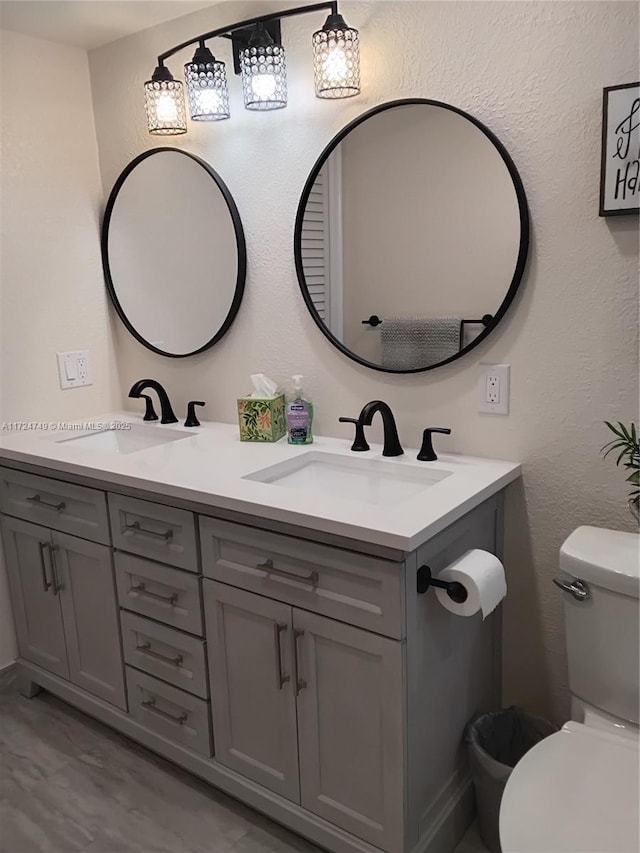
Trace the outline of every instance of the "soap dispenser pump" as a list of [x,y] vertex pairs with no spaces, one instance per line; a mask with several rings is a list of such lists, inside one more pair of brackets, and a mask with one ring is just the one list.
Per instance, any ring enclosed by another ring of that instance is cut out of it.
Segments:
[[304,398],[302,384],[303,376],[298,374],[293,376],[294,390],[292,397],[286,408],[286,415],[288,443],[299,445],[309,444],[313,442],[312,430],[313,412],[313,404]]

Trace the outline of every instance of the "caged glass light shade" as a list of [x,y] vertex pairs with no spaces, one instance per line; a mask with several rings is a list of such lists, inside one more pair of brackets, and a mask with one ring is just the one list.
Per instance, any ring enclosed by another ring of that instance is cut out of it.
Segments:
[[312,39],[314,62],[315,95],[320,98],[335,99],[352,97],[360,93],[359,35],[358,30],[348,27],[341,14],[330,14],[322,29],[314,33]]
[[252,110],[269,110],[287,107],[287,88],[285,52],[282,45],[276,44],[260,23],[249,42],[248,46],[241,51],[240,58],[245,108]]
[[205,45],[201,43],[195,52],[192,62],[186,64],[184,68],[189,104],[190,118],[195,121],[214,121],[228,119],[230,115],[227,81],[225,63],[217,60]]
[[160,64],[155,70],[150,81],[145,82],[145,102],[149,134],[157,135],[174,135],[186,133],[187,128],[183,86],[182,81],[176,81],[169,70]]

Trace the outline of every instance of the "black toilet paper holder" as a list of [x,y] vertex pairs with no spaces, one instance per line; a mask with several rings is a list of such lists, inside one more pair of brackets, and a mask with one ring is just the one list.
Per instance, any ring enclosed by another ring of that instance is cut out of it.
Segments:
[[457,603],[463,603],[468,597],[467,591],[463,585],[456,581],[446,581],[437,579],[432,577],[432,572],[429,566],[425,565],[418,568],[417,575],[417,590],[418,594],[423,594],[427,592],[430,586],[445,590],[450,598]]

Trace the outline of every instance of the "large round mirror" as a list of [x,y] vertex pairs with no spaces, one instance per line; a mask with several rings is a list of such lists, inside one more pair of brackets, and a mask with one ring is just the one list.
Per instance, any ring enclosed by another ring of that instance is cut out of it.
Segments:
[[191,154],[174,148],[158,148],[146,152],[133,160],[119,177],[108,199],[102,229],[102,256],[107,288],[118,314],[129,331],[144,345],[155,352],[166,356],[183,357],[203,351],[218,341],[229,328],[239,308],[244,288],[246,268],[246,253],[243,230],[235,203],[223,181],[207,163]]
[[492,133],[477,120],[448,104],[413,98],[382,105],[361,116],[341,131],[325,149],[307,180],[298,209],[295,232],[295,259],[299,282],[307,306],[323,333],[345,354],[368,367],[389,372],[419,372],[450,362],[468,352],[493,330],[506,311],[522,278],[528,248],[529,224],[524,188],[510,156]]

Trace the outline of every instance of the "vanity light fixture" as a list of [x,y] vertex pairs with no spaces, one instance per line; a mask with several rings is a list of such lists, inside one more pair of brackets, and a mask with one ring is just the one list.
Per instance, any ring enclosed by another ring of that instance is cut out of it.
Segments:
[[188,96],[190,117],[195,121],[215,121],[230,118],[228,90],[225,63],[217,60],[206,46],[204,41],[200,41],[192,60],[184,66],[184,70]]
[[314,69],[315,91],[317,97],[333,99],[352,97],[360,93],[359,38],[358,31],[347,26],[341,14],[330,13],[322,29],[314,33],[312,39],[314,58]]
[[183,85],[181,81],[175,80],[169,69],[165,67],[163,62],[159,60],[151,79],[145,83],[145,103],[149,133],[155,135],[174,135],[186,133],[187,129]]
[[174,78],[164,63],[168,58],[189,46],[198,45],[192,60],[184,66],[191,119],[195,121],[214,121],[229,118],[230,112],[225,63],[216,59],[205,43],[214,38],[223,37],[232,41],[235,74],[241,75],[245,109],[263,111],[284,108],[287,104],[287,77],[285,53],[280,34],[281,19],[325,10],[330,12],[322,29],[314,33],[312,38],[315,89],[316,97],[330,99],[352,97],[360,93],[359,52],[359,32],[348,26],[338,11],[337,0],[328,1],[270,13],[220,28],[185,41],[159,55],[157,66],[151,79],[145,85],[145,100],[149,133],[157,135],[185,134],[187,127],[183,83]]
[[245,108],[253,110],[269,110],[287,107],[287,88],[285,52],[281,44],[277,44],[262,24],[258,23],[248,45],[240,52],[240,59]]

